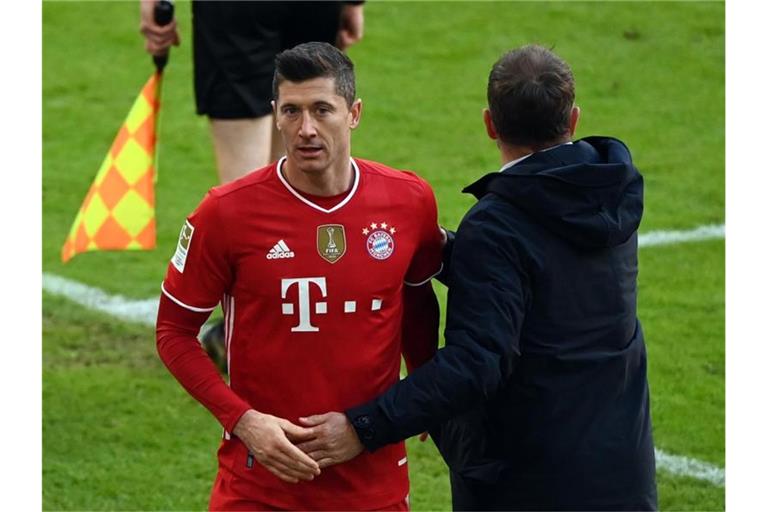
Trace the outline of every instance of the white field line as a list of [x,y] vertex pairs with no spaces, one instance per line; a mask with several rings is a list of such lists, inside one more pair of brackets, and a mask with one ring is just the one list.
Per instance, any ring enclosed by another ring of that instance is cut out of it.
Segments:
[[49,293],[62,296],[84,307],[105,313],[123,320],[150,326],[154,326],[158,310],[159,298],[152,298],[144,300],[134,300],[118,295],[111,295],[101,289],[89,286],[73,280],[48,273],[43,273],[43,290]]
[[725,485],[725,470],[712,464],[683,456],[671,455],[659,449],[655,449],[655,457],[657,470],[661,470],[676,475],[691,477],[708,482],[721,487]]
[[[49,273],[43,273],[43,288],[46,292],[64,297],[89,309],[96,310],[126,321],[154,327],[157,311],[159,298],[151,298],[143,300],[134,300],[118,295],[111,295],[101,289],[89,286],[76,281]],[[725,473],[724,469],[702,461],[682,456],[673,455],[657,449],[656,454],[657,469],[676,475],[687,476],[707,481],[715,485],[723,486],[725,481]],[[654,231],[639,235],[639,246],[642,247],[672,244],[722,238],[725,238],[725,226],[721,224],[700,226],[688,231]]]
[[667,231],[654,231],[639,235],[638,239],[638,243],[640,247],[675,244],[679,243],[699,241],[725,238],[725,224],[718,225],[703,225],[691,230],[683,231],[677,231],[673,230]]

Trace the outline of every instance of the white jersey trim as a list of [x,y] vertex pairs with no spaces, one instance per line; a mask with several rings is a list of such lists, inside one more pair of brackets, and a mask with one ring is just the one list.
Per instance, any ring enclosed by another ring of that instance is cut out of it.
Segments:
[[166,290],[163,283],[161,283],[161,289],[164,295],[180,306],[191,311],[196,312],[210,312],[217,308],[217,304],[209,308],[200,308],[188,305],[175,297]]
[[225,298],[227,305],[225,317],[225,340],[228,375],[231,375],[230,369],[231,367],[231,344],[234,326],[235,304],[234,297],[225,294]]
[[433,278],[442,272],[443,268],[443,263],[441,262],[439,269],[433,274],[424,280],[416,283],[412,283],[404,280],[404,284],[408,286],[415,287],[421,286],[432,280]]
[[302,195],[291,186],[284,177],[282,171],[283,164],[286,160],[285,155],[278,161],[277,168],[277,174],[280,180],[287,189],[292,194],[302,202],[315,209],[324,213],[331,213],[341,208],[351,200],[355,193],[358,187],[360,179],[360,171],[354,159],[350,158],[351,165],[355,173],[355,176],[352,188],[344,199],[333,207],[329,209],[326,209],[312,202]]

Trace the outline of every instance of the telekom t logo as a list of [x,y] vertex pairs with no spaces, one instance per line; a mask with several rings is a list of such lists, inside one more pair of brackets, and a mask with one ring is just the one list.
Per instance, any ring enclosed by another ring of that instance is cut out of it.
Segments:
[[[281,279],[281,298],[286,300],[288,291],[294,284],[298,285],[298,296],[299,324],[291,328],[291,332],[318,332],[319,328],[312,325],[310,315],[311,311],[310,294],[311,285],[315,285],[319,290],[323,299],[328,297],[326,282],[325,277],[310,277],[306,278]],[[327,313],[327,302],[323,301],[314,302],[314,313],[319,315]],[[357,301],[345,301],[343,306],[345,314],[355,313],[357,310]],[[282,305],[282,313],[285,315],[293,315],[295,309],[293,303],[285,302]],[[373,298],[371,301],[370,311],[377,311],[381,309],[383,301],[379,298]]]
[[[319,329],[311,324],[310,317],[310,299],[309,294],[310,284],[315,284],[320,290],[323,298],[327,297],[326,282],[325,277],[312,277],[308,278],[281,279],[281,295],[284,300],[286,298],[288,289],[294,284],[298,284],[299,312],[299,324],[291,329],[292,332],[317,332]],[[315,314],[325,314],[327,311],[327,302],[315,302]],[[289,315],[293,314],[294,308],[294,304],[290,303],[283,303],[282,308],[283,314]]]

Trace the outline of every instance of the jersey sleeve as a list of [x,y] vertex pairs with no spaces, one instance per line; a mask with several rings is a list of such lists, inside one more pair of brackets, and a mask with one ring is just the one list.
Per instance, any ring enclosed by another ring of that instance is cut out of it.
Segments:
[[442,265],[442,235],[437,220],[437,207],[434,194],[430,186],[424,181],[419,178],[422,191],[419,201],[422,206],[420,213],[422,222],[416,250],[413,258],[406,273],[405,284],[411,286],[420,286],[440,272]]
[[401,346],[408,373],[410,374],[417,368],[421,366],[434,356],[438,346],[439,316],[439,307],[437,299],[430,281],[421,286],[403,286],[403,308]]
[[195,312],[209,312],[216,308],[224,293],[230,289],[233,272],[228,256],[229,248],[226,236],[226,230],[221,218],[217,198],[210,191],[197,208],[186,220],[180,232],[178,244],[169,264],[162,288],[163,294],[180,306]]
[[222,379],[212,361],[198,342],[197,335],[208,314],[189,310],[174,303],[169,297],[164,295],[160,298],[156,328],[157,351],[161,359],[171,373],[186,390],[192,396],[208,409],[224,427],[227,432],[232,432],[242,415],[252,407],[235,393]]

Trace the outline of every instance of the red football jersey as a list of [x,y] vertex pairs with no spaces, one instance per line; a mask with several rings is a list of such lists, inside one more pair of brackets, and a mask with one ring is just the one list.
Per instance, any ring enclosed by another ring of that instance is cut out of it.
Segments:
[[[437,273],[441,265],[441,241],[434,196],[428,184],[412,173],[394,170],[375,162],[353,159],[354,183],[349,192],[330,202],[302,194],[291,187],[280,172],[284,159],[234,182],[212,189],[186,223],[163,285],[164,295],[191,311],[211,311],[221,302],[224,311],[231,390],[256,410],[297,422],[299,417],[331,411],[342,411],[376,397],[399,379],[401,347],[402,286],[423,283]],[[254,499],[284,509],[343,509],[383,507],[402,500],[408,493],[408,476],[404,443],[387,446],[373,453],[365,452],[349,462],[325,469],[313,482],[284,483],[248,456],[247,448],[237,438],[226,433],[219,451],[219,465],[249,483]]]

